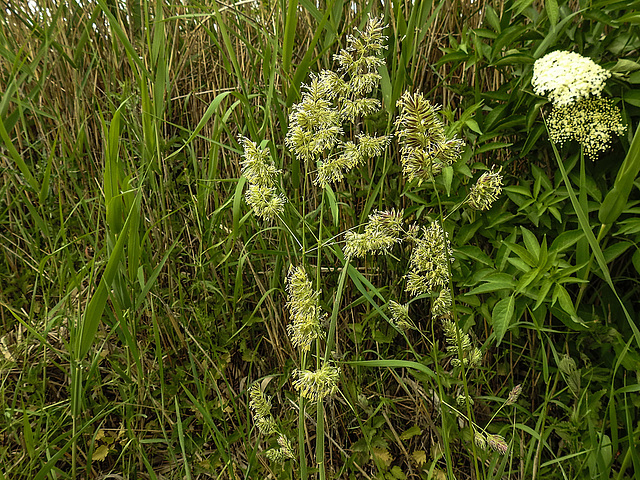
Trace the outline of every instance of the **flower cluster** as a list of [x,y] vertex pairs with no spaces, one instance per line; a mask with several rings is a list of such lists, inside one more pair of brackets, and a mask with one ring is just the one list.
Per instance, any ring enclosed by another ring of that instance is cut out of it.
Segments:
[[450,165],[456,161],[460,156],[464,142],[454,136],[451,140],[446,137],[444,126],[435,113],[439,108],[434,106],[420,93],[412,94],[406,91],[397,102],[400,113],[395,123],[398,130],[397,135],[402,146],[401,153],[401,159],[404,173],[409,179],[430,180],[441,172],[443,167]]
[[454,261],[451,254],[450,243],[439,222],[432,222],[429,227],[423,228],[423,237],[415,239],[416,243],[410,258],[410,270],[406,277],[407,279],[406,291],[415,296],[425,293],[429,293],[449,286],[449,263]]
[[391,140],[391,136],[385,136],[375,137],[364,134],[360,134],[356,137],[357,143],[350,141],[344,142],[342,153],[325,159],[320,162],[318,166],[317,176],[314,180],[314,184],[324,187],[328,185],[342,180],[346,172],[363,164],[367,159],[376,157],[382,154],[382,153]]
[[597,97],[584,99],[570,105],[553,109],[548,121],[550,140],[561,145],[570,140],[574,140],[582,144],[586,156],[592,159],[596,158],[599,153],[607,150],[611,145],[613,135],[620,136],[625,132],[626,126],[622,122],[620,110],[614,106],[611,100]]
[[287,277],[286,286],[289,298],[287,305],[290,311],[291,317],[291,322],[287,327],[288,332],[294,347],[299,347],[304,351],[309,351],[312,341],[320,335],[321,330],[320,325],[322,320],[326,315],[318,304],[320,292],[314,291],[303,267],[295,267],[291,266]]
[[491,171],[483,173],[476,183],[472,187],[468,196],[466,202],[471,208],[478,210],[488,210],[491,206],[498,198],[502,191],[502,176],[500,175],[501,167],[497,172]]
[[313,77],[308,85],[303,85],[302,101],[294,106],[289,118],[289,128],[284,142],[296,157],[307,163],[312,162],[317,163],[317,176],[313,183],[323,187],[342,180],[346,172],[381,154],[389,143],[391,136],[358,135],[355,142],[342,140],[343,133],[342,122],[355,123],[356,119],[376,112],[382,107],[379,100],[367,97],[379,84],[381,76],[376,71],[385,61],[380,57],[386,38],[382,33],[384,26],[380,18],[370,18],[364,30],[347,38],[347,47],[334,57],[339,65],[339,73],[327,70]]
[[475,430],[474,435],[474,442],[477,446],[483,450],[487,450],[487,446],[502,455],[506,454],[508,450],[508,446],[505,440],[501,435],[484,433]]
[[345,248],[345,256],[350,257],[364,257],[368,252],[385,253],[397,243],[401,241],[400,233],[402,228],[402,220],[403,212],[392,210],[390,211],[376,211],[369,216],[369,221],[365,227],[364,233],[357,233],[350,231],[345,234],[346,245]]
[[469,335],[465,333],[451,320],[445,319],[442,324],[447,344],[447,351],[451,354],[459,355],[452,359],[452,366],[468,366],[475,367],[479,366],[482,359],[482,354],[479,348],[474,346]]
[[329,395],[333,394],[337,391],[340,369],[332,366],[328,363],[324,363],[321,368],[315,371],[303,370],[297,370],[293,373],[297,378],[293,384],[296,389],[300,391],[300,395],[312,402],[316,402]]
[[511,405],[515,404],[519,397],[522,391],[522,386],[523,385],[519,384],[513,388],[509,394],[507,401],[506,400],[505,405]]
[[443,288],[433,302],[431,313],[435,317],[449,316],[452,306],[452,300],[451,291],[447,288]]
[[294,105],[289,117],[289,129],[285,138],[285,143],[289,149],[293,151],[296,157],[306,162],[319,158],[324,152],[333,148],[337,143],[342,132],[339,112],[334,109],[330,101],[333,94],[330,83],[322,76],[313,76],[309,84],[302,86],[303,93],[301,102]]
[[288,438],[281,434],[280,434],[278,438],[278,443],[280,446],[280,448],[273,448],[267,451],[266,455],[269,460],[276,462],[281,463],[288,459],[292,459],[295,458],[294,452],[291,443]]
[[389,310],[391,314],[391,321],[395,327],[403,331],[413,328],[413,324],[409,316],[407,304],[400,304],[392,300],[389,303]]
[[271,407],[270,398],[265,395],[258,384],[253,384],[249,389],[249,393],[250,399],[249,406],[252,411],[255,424],[263,435],[270,435],[275,432],[277,428],[276,423],[271,413]]
[[566,106],[579,100],[587,98],[593,95],[599,96],[604,87],[605,82],[612,74],[596,64],[590,59],[573,52],[561,51],[554,51],[537,60],[534,65],[533,72],[532,85],[536,94],[543,95],[548,92],[549,98],[556,107]]
[[270,449],[266,452],[266,456],[271,460],[276,461],[281,463],[288,459],[295,457],[290,441],[283,435],[277,431],[277,425],[271,413],[271,407],[270,398],[266,396],[258,384],[254,384],[249,389],[249,393],[250,399],[249,406],[252,411],[254,421],[259,430],[263,435],[268,436],[278,432],[278,442],[281,448]]
[[583,146],[585,155],[593,160],[610,146],[613,135],[620,136],[625,130],[619,109],[610,101],[600,98],[606,80],[611,76],[610,72],[602,68],[589,59],[575,53],[563,51],[555,51],[535,61],[532,82],[534,90],[538,95],[548,93],[549,99],[554,103],[548,124],[550,140],[555,143],[562,144],[568,140],[575,140]]
[[268,150],[259,148],[257,144],[245,137],[241,137],[240,142],[243,147],[242,175],[246,177],[249,183],[249,186],[245,196],[247,202],[257,216],[265,220],[270,220],[275,218],[284,211],[284,206],[286,202],[286,198],[282,195],[277,193],[276,184],[276,177],[281,171],[277,170],[269,154]]

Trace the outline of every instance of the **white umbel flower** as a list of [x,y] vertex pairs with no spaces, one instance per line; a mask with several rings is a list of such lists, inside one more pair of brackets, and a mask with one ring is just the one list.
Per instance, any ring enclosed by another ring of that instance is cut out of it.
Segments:
[[548,93],[548,97],[556,107],[566,106],[590,96],[599,96],[603,89],[606,81],[612,74],[596,64],[590,59],[573,52],[561,51],[554,51],[537,60],[534,65],[532,83],[535,94],[544,95]]

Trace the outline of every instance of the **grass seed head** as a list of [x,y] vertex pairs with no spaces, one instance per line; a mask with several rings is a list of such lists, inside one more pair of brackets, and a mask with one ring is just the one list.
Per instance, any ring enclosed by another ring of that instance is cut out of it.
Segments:
[[502,191],[502,177],[500,174],[501,168],[496,172],[492,170],[484,173],[472,187],[466,201],[469,206],[477,210],[488,210],[491,206],[499,197]]
[[400,233],[402,228],[402,220],[403,212],[392,210],[390,211],[376,211],[369,216],[369,221],[365,227],[365,231],[361,234],[350,231],[345,234],[346,245],[344,254],[348,257],[362,257],[369,253],[387,253],[394,245],[402,240]]
[[335,393],[338,389],[337,385],[339,380],[339,368],[333,367],[328,363],[324,363],[321,368],[315,371],[303,370],[296,370],[293,375],[297,377],[293,384],[295,388],[299,391],[301,396],[312,402],[316,402],[327,396]]
[[312,341],[320,335],[321,330],[320,326],[322,321],[326,315],[318,304],[320,292],[313,289],[311,282],[308,278],[303,267],[295,267],[291,266],[289,272],[286,282],[286,287],[288,294],[288,300],[287,305],[290,311],[291,318],[291,322],[287,327],[288,332],[293,345],[302,349],[302,351],[309,351]]
[[416,239],[416,244],[411,253],[409,272],[406,276],[407,282],[406,291],[414,296],[435,291],[449,286],[449,263],[454,261],[451,252],[450,241],[438,222],[432,222],[429,227],[423,229],[423,236]]

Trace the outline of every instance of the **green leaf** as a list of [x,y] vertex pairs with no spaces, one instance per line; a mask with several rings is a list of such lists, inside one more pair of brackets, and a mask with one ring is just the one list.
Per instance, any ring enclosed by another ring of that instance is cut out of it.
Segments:
[[623,98],[624,102],[637,107],[640,107],[640,92],[638,91],[629,91],[624,94]]
[[545,8],[546,12],[551,24],[555,26],[557,24],[559,16],[559,9],[558,5],[557,0],[545,0]]
[[453,167],[449,166],[448,166],[444,168],[443,168],[442,172],[443,180],[447,194],[447,196],[451,196],[450,195],[454,172]]
[[[131,219],[131,215],[128,215],[124,225],[118,237],[114,248],[110,256],[103,274],[96,289],[91,298],[87,306],[81,321],[80,331],[76,341],[76,359],[79,360],[83,358],[89,350],[95,339],[96,333],[99,326],[109,293],[116,274],[124,258],[124,247],[128,237],[128,232]],[[141,189],[138,193],[140,196]]]
[[345,364],[350,365],[370,367],[393,368],[405,368],[414,369],[426,374],[433,379],[437,378],[433,370],[420,363],[412,361],[388,359],[382,359],[380,360],[370,360],[352,361],[344,362]]
[[506,242],[505,240],[504,244],[514,252],[524,262],[531,267],[537,266],[538,262],[537,257],[532,254],[527,248],[525,248],[518,244],[511,242]]
[[498,16],[495,9],[490,5],[485,5],[485,18],[490,26],[497,32],[499,33],[501,30],[500,18]]
[[540,246],[534,234],[523,226],[521,226],[521,230],[523,235],[523,239],[526,247],[529,252],[537,259],[539,259],[540,250]]
[[634,244],[628,241],[621,241],[608,246],[603,252],[604,258],[607,264],[611,262],[626,251],[630,247]]
[[640,13],[636,12],[633,12],[626,14],[616,20],[619,23],[623,23],[640,24]]
[[635,180],[640,170],[640,127],[638,127],[628,152],[619,170],[612,190],[607,194],[602,203],[598,215],[599,221],[605,225],[610,225],[618,218],[625,208]]
[[576,313],[573,303],[569,294],[565,288],[561,284],[556,284],[553,294],[553,302],[558,301],[562,310],[574,317]]
[[515,303],[515,299],[513,295],[499,301],[494,307],[492,315],[492,323],[498,346],[500,344],[503,338],[510,325],[514,313]]
[[[599,266],[600,266],[604,278],[616,297],[622,309],[626,319],[633,333],[637,344],[640,346],[640,332],[634,320],[629,313],[618,293],[614,285],[603,254],[598,242],[590,226],[589,219],[579,203],[567,174],[564,164],[557,149],[552,142],[551,145],[572,204],[578,218],[579,224],[585,233],[586,237]],[[638,137],[638,131],[635,136]]]
[[516,283],[512,276],[505,274],[500,274],[505,276],[508,278],[502,277],[496,278],[474,288],[467,293],[468,295],[472,295],[476,294],[493,292],[504,289],[511,289],[515,287]]
[[463,246],[454,249],[454,256],[460,258],[460,256],[465,260],[470,258],[476,261],[492,267],[493,267],[493,261],[491,257],[484,252],[477,246]]
[[478,124],[476,120],[472,119],[468,119],[465,123],[471,130],[479,134],[483,133]]
[[327,185],[324,190],[327,196],[328,201],[334,222],[334,226],[338,227],[339,221],[339,217],[337,201],[335,195],[333,191],[329,185]]
[[562,233],[553,241],[550,248],[550,252],[554,252],[558,253],[563,251],[575,244],[579,240],[585,236],[584,231],[580,230],[571,230]]
[[422,429],[416,425],[414,425],[400,434],[400,439],[403,440],[407,440],[415,436],[423,434],[422,433]]
[[640,65],[636,62],[630,60],[624,59],[618,59],[616,65],[609,70],[612,72],[623,73],[632,72],[640,69]]

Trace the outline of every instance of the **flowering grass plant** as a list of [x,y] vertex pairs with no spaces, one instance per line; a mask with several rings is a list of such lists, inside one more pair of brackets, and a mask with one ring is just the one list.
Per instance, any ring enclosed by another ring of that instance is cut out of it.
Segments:
[[[342,369],[334,359],[341,333],[337,326],[346,274],[354,263],[371,255],[395,255],[404,241],[411,246],[407,272],[403,280],[405,293],[413,300],[403,305],[391,297],[387,301],[390,314],[389,323],[402,332],[420,329],[409,313],[411,303],[431,298],[431,333],[419,332],[427,339],[434,334],[437,325],[442,329],[446,342],[446,353],[454,370],[446,375],[463,382],[465,395],[460,396],[466,415],[453,408],[448,411],[461,417],[474,432],[468,445],[476,471],[483,468],[475,451],[486,447],[503,454],[507,452],[507,444],[502,436],[489,433],[475,423],[468,383],[473,373],[482,363],[482,352],[461,327],[456,311],[451,274],[453,255],[439,199],[427,225],[407,224],[403,210],[374,211],[363,226],[362,234],[354,227],[326,243],[323,239],[321,222],[316,246],[296,238],[294,244],[302,246],[301,263],[290,265],[286,281],[287,303],[290,320],[287,330],[292,345],[300,351],[299,365],[293,372],[293,388],[299,393],[298,460],[301,478],[308,476],[303,414],[314,406],[317,415],[315,460],[321,480],[328,474],[325,460],[323,431],[325,419],[323,402],[341,394]],[[311,78],[310,83],[303,87],[302,100],[292,106],[285,143],[293,155],[307,166],[315,184],[322,189],[322,197],[337,188],[348,172],[383,154],[394,136],[399,142],[403,172],[409,182],[415,179],[431,188],[437,198],[439,188],[435,181],[460,160],[464,142],[455,136],[448,135],[434,105],[420,93],[404,93],[398,101],[399,115],[395,122],[395,135],[365,134],[359,122],[381,109],[381,102],[372,96],[380,80],[377,69],[383,65],[380,55],[384,48],[383,24],[381,19],[371,18],[364,29],[347,38],[347,47],[334,57],[339,64],[336,71],[325,70]],[[243,171],[248,183],[246,201],[259,219],[275,218],[286,224],[283,196],[275,191],[277,171],[265,151],[248,139],[243,139]],[[492,170],[479,177],[461,202],[447,216],[464,207],[487,211],[500,195],[502,188],[500,170]],[[343,259],[338,290],[333,297],[333,310],[330,316],[321,307],[324,279],[319,273],[326,252]],[[251,391],[254,421],[262,433],[266,424],[276,431],[261,392],[254,386]],[[291,458],[286,437],[278,437],[280,447],[269,458],[283,460]],[[265,201],[261,204],[255,201],[251,191],[258,187],[263,188]],[[430,341],[435,364],[440,362],[435,339]],[[443,382],[436,377],[435,387],[441,394],[445,393]],[[447,450],[447,470],[452,473],[451,453]],[[307,271],[317,271],[315,284],[308,276]],[[295,235],[293,225],[286,225],[285,231]],[[310,258],[316,258],[316,266],[309,265]],[[303,237],[308,227],[303,223]]]

